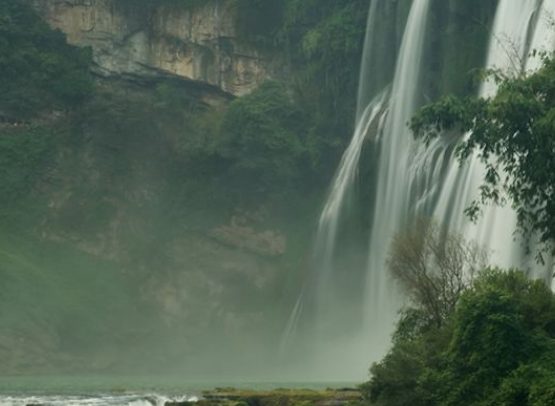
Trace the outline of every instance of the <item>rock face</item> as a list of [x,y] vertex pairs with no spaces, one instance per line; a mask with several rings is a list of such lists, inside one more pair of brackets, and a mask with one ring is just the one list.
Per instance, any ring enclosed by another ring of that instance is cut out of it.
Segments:
[[219,242],[230,247],[240,249],[266,257],[278,257],[286,253],[286,242],[285,238],[278,230],[272,231],[273,230],[258,231],[251,227],[249,218],[244,215],[234,215],[231,220],[232,223],[215,228],[209,235]]
[[232,95],[239,96],[247,94],[263,82],[276,77],[276,72],[283,71],[283,65],[270,51],[258,49],[238,34],[238,19],[236,3],[232,0],[213,0],[184,2],[183,5],[149,7],[116,0],[30,0],[34,6],[53,28],[58,28],[66,34],[70,43],[81,46],[92,46],[96,73],[106,76],[127,76],[134,77],[176,75],[184,79],[214,86]]

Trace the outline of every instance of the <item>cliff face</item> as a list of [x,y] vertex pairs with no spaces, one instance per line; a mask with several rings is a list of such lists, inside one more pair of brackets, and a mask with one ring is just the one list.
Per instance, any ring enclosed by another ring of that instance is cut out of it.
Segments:
[[58,28],[66,34],[71,45],[92,46],[96,72],[104,76],[150,76],[176,75],[184,79],[214,86],[235,96],[245,95],[265,81],[276,77],[278,69],[283,76],[283,63],[270,52],[259,49],[239,37],[238,32],[237,6],[233,0],[210,0],[177,6],[158,6],[153,8],[137,5],[125,5],[113,0],[31,0],[33,5],[53,28]]

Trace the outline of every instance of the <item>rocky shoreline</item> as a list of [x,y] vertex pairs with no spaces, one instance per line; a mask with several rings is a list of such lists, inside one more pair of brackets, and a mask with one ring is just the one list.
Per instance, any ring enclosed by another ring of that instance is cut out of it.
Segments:
[[299,389],[254,390],[246,390],[231,388],[217,388],[211,391],[206,391],[202,392],[200,399],[195,402],[190,401],[178,402],[166,402],[164,406],[348,406],[355,406],[364,403],[364,399],[361,392],[352,388],[331,389],[321,390]]

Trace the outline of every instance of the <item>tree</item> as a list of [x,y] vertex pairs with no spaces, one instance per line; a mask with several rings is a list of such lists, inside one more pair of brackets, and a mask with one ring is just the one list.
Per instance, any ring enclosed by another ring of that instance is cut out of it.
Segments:
[[543,406],[555,404],[555,396],[553,372],[555,364],[555,296],[543,282],[531,280],[521,272],[512,270],[486,269],[478,274],[471,285],[461,294],[458,303],[442,326],[422,325],[418,315],[423,309],[404,310],[394,335],[393,346],[384,359],[371,367],[372,378],[360,388],[373,405],[399,406]]
[[555,229],[555,59],[545,56],[542,68],[533,73],[512,78],[497,74],[493,75],[499,86],[496,96],[487,99],[481,98],[459,99],[451,96],[422,108],[412,120],[411,127],[415,135],[429,140],[451,130],[469,134],[457,147],[458,158],[463,161],[478,151],[486,167],[480,198],[466,211],[472,218],[478,214],[480,205],[484,203],[501,204],[507,196],[517,212],[519,231],[526,236],[536,232],[544,246],[543,252],[549,249],[554,255]]
[[461,235],[447,232],[432,221],[420,219],[404,233],[400,233],[394,238],[387,262],[389,269],[393,276],[407,293],[415,305],[422,310],[435,325],[441,326],[453,311],[462,292],[469,287],[476,273],[485,267],[488,259],[487,252],[474,243],[465,240]]
[[555,296],[542,281],[528,279],[522,272],[511,270],[488,269],[481,273],[472,287],[463,294],[451,321],[451,341],[445,355],[447,360],[445,373],[447,406],[488,405],[522,406],[540,404],[532,400],[532,392],[537,391],[537,397],[549,396],[544,385],[546,377],[542,370],[552,370],[555,359],[555,343],[552,329],[555,318]]

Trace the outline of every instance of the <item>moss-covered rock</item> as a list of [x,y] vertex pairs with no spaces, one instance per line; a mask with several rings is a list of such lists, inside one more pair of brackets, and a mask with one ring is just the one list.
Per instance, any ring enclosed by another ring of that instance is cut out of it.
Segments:
[[294,406],[342,406],[353,405],[363,401],[361,393],[354,389],[348,389],[338,390],[328,389],[323,391],[304,389],[281,389],[260,391],[254,390],[243,390],[231,388],[222,388],[212,391],[207,391],[202,394],[202,398],[198,403],[199,406]]

